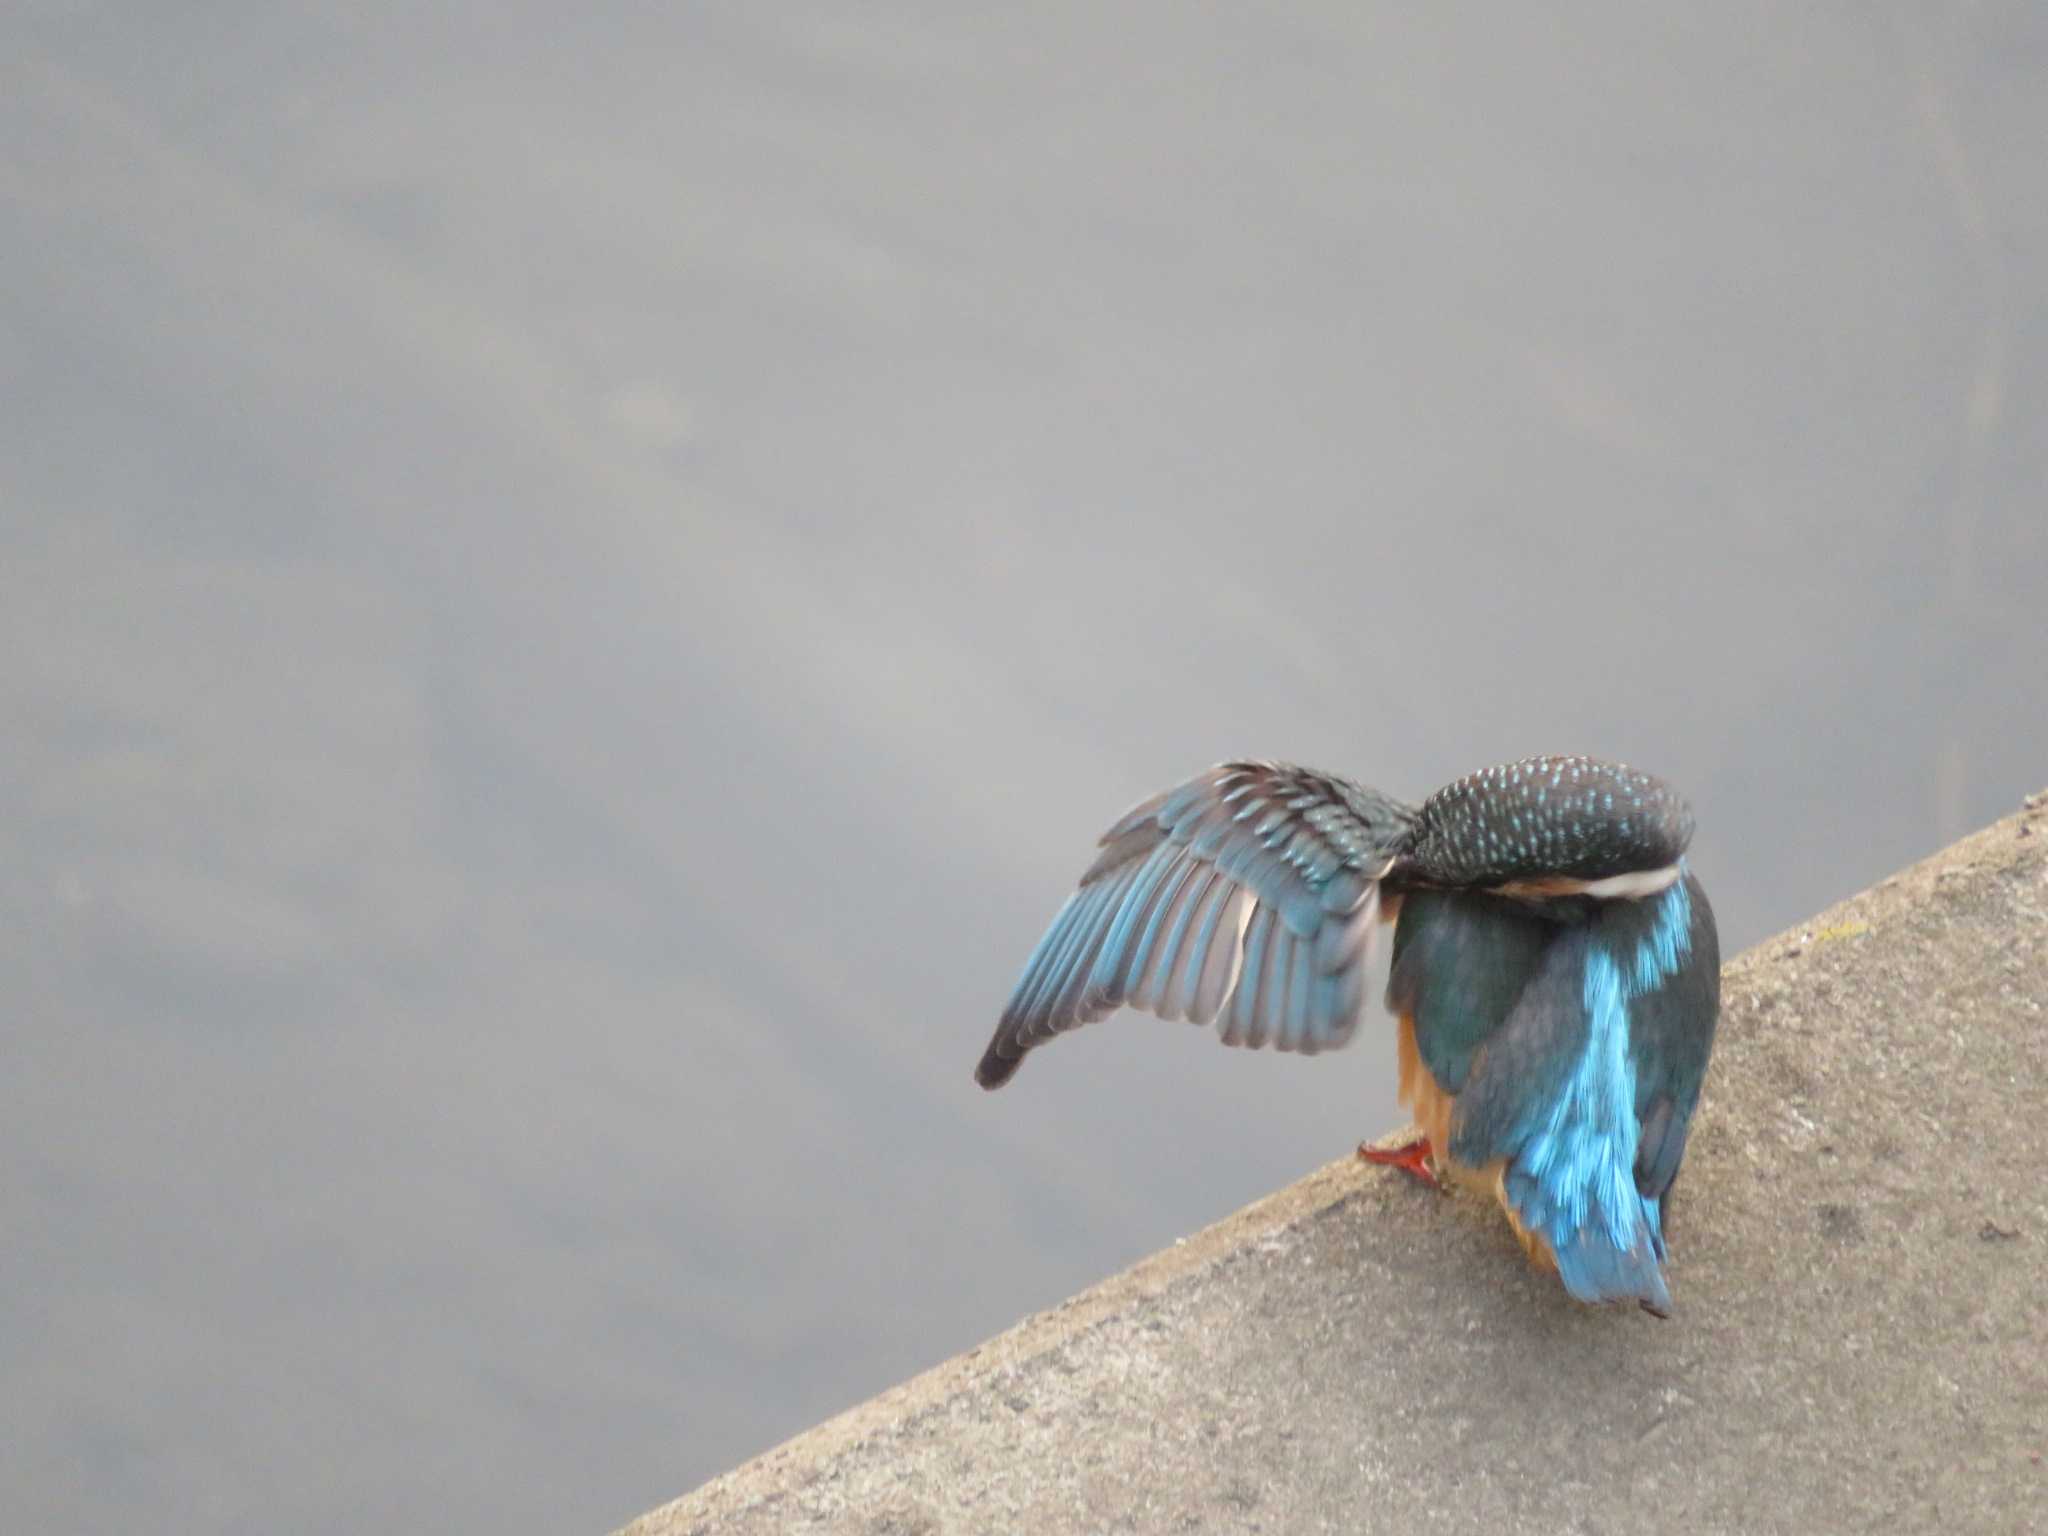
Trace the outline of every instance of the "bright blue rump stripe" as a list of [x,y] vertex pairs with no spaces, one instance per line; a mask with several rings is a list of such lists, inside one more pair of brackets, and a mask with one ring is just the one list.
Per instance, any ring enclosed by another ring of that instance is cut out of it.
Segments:
[[1656,923],[1624,964],[1594,944],[1588,955],[1582,997],[1588,1028],[1584,1049],[1559,1094],[1509,1156],[1504,1187],[1524,1225],[1545,1237],[1557,1258],[1561,1278],[1571,1295],[1591,1303],[1640,1297],[1664,1308],[1670,1304],[1659,1264],[1663,1251],[1660,1208],[1637,1191],[1634,1175],[1639,1133],[1635,1110],[1636,1082],[1630,1055],[1629,1001],[1659,988],[1690,955],[1691,903],[1682,875],[1660,900]]

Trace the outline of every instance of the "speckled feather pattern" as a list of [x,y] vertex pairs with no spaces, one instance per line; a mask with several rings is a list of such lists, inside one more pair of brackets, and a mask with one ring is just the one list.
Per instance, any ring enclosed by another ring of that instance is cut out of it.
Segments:
[[1452,782],[1430,796],[1421,809],[1411,856],[1418,874],[1443,885],[1486,885],[1539,877],[1595,879],[1672,865],[1688,846],[1695,825],[1688,805],[1664,781],[1624,766],[1582,757],[1537,757],[1485,769]]

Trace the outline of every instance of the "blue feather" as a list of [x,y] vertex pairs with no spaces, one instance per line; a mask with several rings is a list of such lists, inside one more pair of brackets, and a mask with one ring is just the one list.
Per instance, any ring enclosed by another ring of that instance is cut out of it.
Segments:
[[1134,1006],[1155,1012],[1174,952],[1185,932],[1191,910],[1213,876],[1213,867],[1186,860],[1178,861],[1148,923],[1129,976],[1128,1001]]
[[1270,1034],[1259,1012],[1262,969],[1271,946],[1273,915],[1270,907],[1260,906],[1253,913],[1246,930],[1242,965],[1235,989],[1228,1003],[1224,1038],[1231,1043],[1259,1047],[1265,1044]]
[[1172,925],[1155,952],[1145,989],[1162,1016],[1172,1017],[1174,1012],[1175,974],[1196,919],[1217,879],[1212,870],[1198,867],[1175,898]]
[[1086,910],[1083,944],[1066,963],[1063,983],[1053,1000],[1046,1021],[1054,1031],[1064,1030],[1099,1014],[1102,1006],[1093,984],[1093,970],[1110,923],[1139,871],[1133,864],[1122,869],[1101,883],[1097,900]]
[[[1174,993],[1176,1013],[1197,1023],[1208,1023],[1209,1019],[1193,1017],[1203,975],[1212,963],[1211,954],[1220,930],[1221,919],[1237,888],[1225,878],[1217,877],[1213,881],[1200,918],[1200,924],[1186,950],[1180,978]],[[1233,933],[1231,943],[1237,942]]]
[[1662,986],[1689,957],[1692,915],[1687,885],[1681,878],[1659,901],[1654,920],[1631,954],[1619,962],[1596,942],[1587,948],[1580,1000],[1587,1025],[1583,1047],[1559,1091],[1518,1126],[1511,1140],[1503,1184],[1522,1222],[1549,1242],[1568,1292],[1581,1300],[1596,1302],[1636,1298],[1660,1310],[1669,1309],[1669,1296],[1658,1264],[1663,1255],[1660,1202],[1642,1196],[1634,1180],[1639,1138],[1635,1068],[1630,1055],[1630,1002]]
[[1200,866],[1174,856],[1148,882],[1146,897],[1147,911],[1140,937],[1130,949],[1121,978],[1120,990],[1127,999],[1140,989],[1154,955],[1161,928],[1185,883]]
[[1127,970],[1140,923],[1150,915],[1151,902],[1167,872],[1179,857],[1173,845],[1161,843],[1138,868],[1111,925],[1091,975],[1090,989],[1119,1007],[1125,995]]
[[1056,1025],[1061,1004],[1081,977],[1077,974],[1089,957],[1090,944],[1101,929],[1101,919],[1113,893],[1113,885],[1105,883],[1076,892],[1077,902],[1060,926],[1061,941],[1055,954],[1049,959],[1044,974],[1026,1006],[1031,1029],[1041,1032]]
[[1291,946],[1292,962],[1284,1037],[1292,1042],[1296,1049],[1312,1053],[1324,1043],[1320,1037],[1319,1021],[1312,1017],[1313,985],[1312,954],[1309,944],[1298,937]]
[[1295,1041],[1288,1031],[1287,1015],[1296,941],[1284,922],[1276,918],[1268,942],[1269,947],[1259,1006],[1259,1016],[1269,1028],[1271,1041],[1279,1049],[1285,1051],[1295,1049]]
[[1085,889],[1072,894],[1028,960],[1010,1010],[1019,1021],[1028,1027],[1034,1024],[1044,1005],[1049,1003],[1066,954],[1077,943],[1087,907],[1099,898],[1099,890]]

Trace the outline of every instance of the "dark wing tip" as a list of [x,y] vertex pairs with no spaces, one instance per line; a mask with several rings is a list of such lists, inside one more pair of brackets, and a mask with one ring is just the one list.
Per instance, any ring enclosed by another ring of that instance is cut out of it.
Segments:
[[1000,1053],[999,1043],[991,1043],[975,1070],[974,1079],[984,1090],[993,1090],[1001,1087],[1015,1074],[1021,1064],[1022,1054],[1006,1057]]

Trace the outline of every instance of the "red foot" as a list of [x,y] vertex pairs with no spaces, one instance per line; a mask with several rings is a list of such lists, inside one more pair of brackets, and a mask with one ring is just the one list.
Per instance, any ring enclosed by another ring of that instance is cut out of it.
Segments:
[[1432,1148],[1427,1136],[1418,1136],[1415,1140],[1399,1146],[1382,1148],[1363,1143],[1357,1149],[1359,1158],[1372,1163],[1397,1168],[1411,1175],[1430,1188],[1440,1188],[1439,1181],[1431,1165]]

